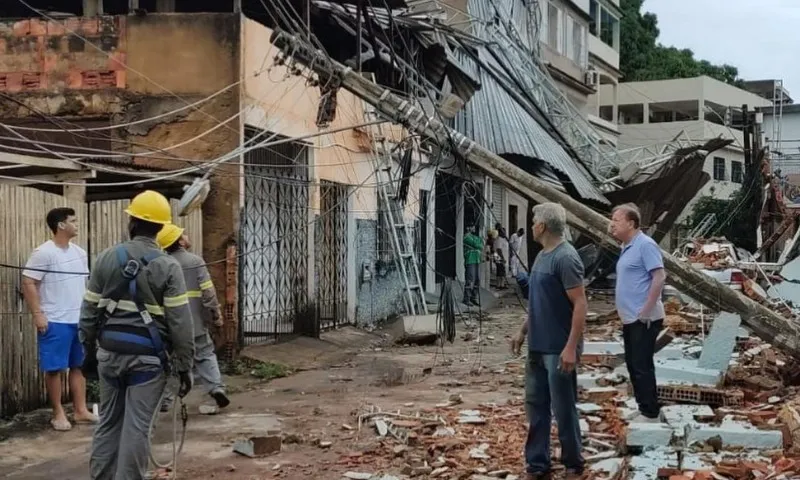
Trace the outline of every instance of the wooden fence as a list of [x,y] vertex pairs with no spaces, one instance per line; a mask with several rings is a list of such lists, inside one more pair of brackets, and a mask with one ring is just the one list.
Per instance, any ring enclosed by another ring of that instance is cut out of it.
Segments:
[[[0,324],[0,417],[6,417],[43,406],[47,402],[42,373],[39,369],[36,331],[21,295],[21,270],[33,249],[51,237],[51,233],[45,223],[45,215],[52,208],[67,206],[74,208],[79,219],[80,233],[75,242],[89,252],[90,265],[99,252],[127,238],[127,217],[123,212],[129,200],[113,200],[87,204],[68,200],[63,197],[30,188],[0,185],[0,264]],[[194,251],[202,252],[202,214],[198,211],[187,217],[177,217],[177,201],[172,201],[173,215],[177,224],[185,227],[191,236]]]
[[[90,203],[88,209],[88,222],[90,226],[89,246],[90,266],[98,254],[104,250],[128,238],[127,228],[128,222],[128,217],[124,212],[130,201],[126,200],[114,200]],[[186,217],[178,217],[178,200],[172,200],[171,204],[174,223],[185,228],[192,242],[192,251],[202,254],[202,215],[199,210]]]

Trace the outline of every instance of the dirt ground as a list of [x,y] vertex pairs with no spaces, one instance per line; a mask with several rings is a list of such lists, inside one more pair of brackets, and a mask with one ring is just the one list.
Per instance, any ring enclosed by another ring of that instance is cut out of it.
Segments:
[[[203,400],[198,393],[189,396],[190,414],[186,443],[178,464],[178,478],[199,480],[214,479],[339,479],[347,471],[400,477],[409,457],[426,457],[435,463],[437,456],[433,446],[402,447],[391,435],[381,439],[373,426],[365,424],[359,431],[357,415],[370,408],[426,416],[437,414],[452,418],[459,410],[481,409],[503,420],[475,426],[473,433],[477,438],[495,429],[503,429],[504,446],[492,445],[495,454],[483,462],[486,471],[507,470],[514,474],[522,473],[522,447],[525,431],[522,397],[522,360],[511,357],[507,343],[525,315],[516,297],[509,295],[479,321],[476,315],[458,320],[456,341],[452,344],[424,346],[391,346],[388,334],[362,332],[349,328],[327,334],[322,341],[307,339],[281,346],[265,346],[248,349],[253,356],[304,369],[291,375],[264,383],[245,376],[227,378],[232,391],[232,405],[214,417],[198,414],[197,405]],[[66,434],[46,430],[47,411],[39,411],[12,426],[16,433],[0,444],[0,478],[57,478],[65,480],[86,479],[92,427],[78,426]],[[256,459],[232,453],[232,444],[237,440],[262,435],[279,428],[284,437],[281,453]],[[155,447],[158,458],[165,458],[172,445],[163,443],[171,426],[167,422],[159,428]],[[435,407],[458,395],[460,404],[451,408]],[[463,478],[450,473],[438,478]]]

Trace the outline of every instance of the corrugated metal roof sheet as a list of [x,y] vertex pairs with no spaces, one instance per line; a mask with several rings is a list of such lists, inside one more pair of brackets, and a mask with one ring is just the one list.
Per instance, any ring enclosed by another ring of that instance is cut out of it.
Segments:
[[[488,71],[463,50],[455,53],[461,65],[474,77],[479,79],[481,87],[455,118],[455,126],[457,130],[493,152],[501,155],[506,154],[520,155],[542,160],[554,169],[568,177],[581,197],[605,203],[609,203],[600,190],[592,183],[591,178],[586,169],[567,153],[564,149],[506,90]],[[478,49],[478,59],[491,68],[498,69],[497,60],[483,47]]]
[[[568,177],[578,194],[585,199],[595,200],[605,204],[610,203],[592,180],[592,176],[585,166],[567,152],[561,144],[508,92],[507,88],[514,88],[514,81],[526,86],[531,78],[525,75],[514,75],[513,82],[509,74],[515,71],[514,58],[518,53],[510,45],[510,40],[494,35],[489,39],[489,32],[477,21],[473,33],[487,42],[486,46],[477,47],[478,60],[461,48],[454,55],[465,70],[480,81],[481,87],[456,117],[455,126],[459,131],[495,153],[518,155],[542,160],[555,170]],[[519,0],[495,0],[495,7],[500,11],[513,16],[515,27],[519,29],[528,28],[528,12]],[[470,0],[468,6],[470,13],[486,22],[492,21],[496,11],[484,0]],[[524,37],[527,31],[521,31],[520,35]],[[496,76],[503,80],[498,82]]]

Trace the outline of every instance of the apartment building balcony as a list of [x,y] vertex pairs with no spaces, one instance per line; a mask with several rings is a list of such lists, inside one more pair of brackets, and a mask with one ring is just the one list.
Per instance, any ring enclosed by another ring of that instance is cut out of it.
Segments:
[[594,35],[589,35],[588,42],[590,58],[590,63],[594,63],[592,57],[598,59],[615,71],[617,78],[619,77],[619,71],[618,73],[620,58],[619,51],[612,46],[608,44],[598,37]]

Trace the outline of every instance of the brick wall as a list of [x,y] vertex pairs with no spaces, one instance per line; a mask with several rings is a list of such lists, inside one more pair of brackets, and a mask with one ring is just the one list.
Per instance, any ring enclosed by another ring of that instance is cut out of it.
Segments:
[[124,66],[126,61],[125,34],[126,16],[106,17],[87,18],[72,17],[62,22],[35,18],[0,22],[0,91],[9,93],[42,91],[46,90],[56,92],[68,89],[75,90],[113,88],[126,88],[126,74]]

